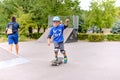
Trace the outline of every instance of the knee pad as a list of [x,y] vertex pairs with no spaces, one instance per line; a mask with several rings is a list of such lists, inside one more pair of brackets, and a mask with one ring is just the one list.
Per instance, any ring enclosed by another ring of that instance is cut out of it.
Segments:
[[59,48],[57,47],[55,47],[54,51],[55,53],[59,51]]
[[61,50],[59,51],[63,54],[65,54],[65,50]]

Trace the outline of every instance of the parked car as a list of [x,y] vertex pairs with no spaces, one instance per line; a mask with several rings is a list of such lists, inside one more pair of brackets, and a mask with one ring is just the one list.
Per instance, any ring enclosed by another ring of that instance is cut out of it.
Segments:
[[120,34],[120,21],[119,21],[115,23],[111,29],[111,31],[110,32],[114,34]]

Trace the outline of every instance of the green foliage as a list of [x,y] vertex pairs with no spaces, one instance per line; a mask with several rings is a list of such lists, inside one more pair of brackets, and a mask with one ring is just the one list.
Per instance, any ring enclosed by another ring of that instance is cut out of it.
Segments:
[[4,11],[4,10],[1,4],[0,5],[0,32],[5,32],[5,28],[7,20],[6,17],[7,19],[7,14],[3,13]]
[[102,34],[91,34],[79,33],[78,36],[78,40],[87,40],[91,42],[100,42],[105,40],[106,39],[108,41],[120,41],[120,34],[110,34],[106,35]]
[[88,37],[88,41],[93,42],[99,42],[104,40],[104,35],[102,34],[89,34]]
[[20,34],[19,37],[20,35],[19,40],[22,41],[26,41],[32,39],[36,39],[41,38],[39,37],[43,34],[41,33],[39,33],[35,32],[37,33],[32,33],[31,36],[31,38],[28,34],[24,33]]
[[7,35],[4,33],[0,33],[0,42],[6,42],[7,40]]
[[25,41],[29,40],[28,36],[27,38],[26,35],[20,35],[19,37],[19,41]]
[[28,32],[28,28],[31,27],[36,28],[37,25],[36,24],[32,19],[30,15],[31,14],[21,14],[21,17],[17,19],[17,20],[20,25],[20,34],[23,33],[27,33]]
[[115,13],[118,20],[119,18],[120,20],[120,6],[116,8],[116,13]]
[[41,33],[33,33],[32,35],[34,36],[31,38],[36,39],[41,38],[39,37],[43,34]]
[[79,33],[78,36],[79,41],[80,40],[84,40],[88,39],[88,34],[84,33]]
[[107,35],[107,40],[110,41],[120,41],[120,34],[111,34]]
[[104,15],[102,15],[103,25],[104,26],[106,27],[104,28],[110,28],[115,20],[115,16],[114,18],[116,11],[115,4],[115,0],[105,0],[107,1],[102,1],[101,8],[103,8],[103,11]]
[[93,0],[91,3],[89,11],[85,14],[84,13],[85,18],[84,19],[85,27],[90,28],[88,27],[97,26],[101,29],[99,30],[102,30],[102,28],[108,28],[112,27],[113,22],[114,24],[115,18],[116,9],[114,3],[115,5],[115,1],[113,0],[101,0],[97,1]]
[[91,42],[99,42],[104,41],[105,36],[102,34],[89,34],[83,33],[79,33],[78,36],[78,40],[87,40]]
[[[80,4],[79,0],[73,0],[75,1],[71,0],[3,0],[0,4],[0,19],[1,17],[0,23],[1,21],[0,27],[0,31],[3,30],[3,32],[4,32],[6,24],[10,21],[11,16],[13,16],[13,15],[17,17],[17,21],[20,25],[21,29],[20,27],[21,31],[20,29],[20,34],[25,33],[27,34],[28,32],[28,27],[32,27],[34,29],[41,29],[41,28],[45,29],[47,27],[48,23],[48,16],[69,16],[78,15],[80,13],[80,9],[79,4]],[[38,32],[40,31],[38,30],[37,30]]]

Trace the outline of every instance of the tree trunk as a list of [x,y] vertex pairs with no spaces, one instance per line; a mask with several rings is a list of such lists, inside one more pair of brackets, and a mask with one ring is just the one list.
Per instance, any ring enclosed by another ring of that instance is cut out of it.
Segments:
[[44,26],[43,30],[44,28],[44,33],[46,29],[46,26]]
[[32,38],[32,35],[33,31],[32,27],[29,27],[28,29],[29,33],[29,37]]
[[39,25],[38,28],[37,32],[39,33],[41,28]]

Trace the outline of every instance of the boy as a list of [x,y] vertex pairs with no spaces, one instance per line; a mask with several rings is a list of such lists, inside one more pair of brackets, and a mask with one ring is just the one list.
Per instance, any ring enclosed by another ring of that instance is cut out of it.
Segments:
[[19,36],[18,38],[18,32],[20,27],[18,23],[16,22],[16,18],[17,17],[13,16],[12,15],[11,22],[8,23],[6,27],[6,31],[8,36],[9,50],[9,52],[12,52],[13,42],[15,45],[16,51],[16,55],[18,55],[19,47],[18,40]]
[[63,54],[64,58],[64,63],[67,63],[67,57],[66,53],[64,49],[64,40],[63,33],[64,29],[68,27],[69,19],[67,19],[65,20],[65,24],[61,24],[60,22],[60,18],[57,16],[56,15],[53,19],[53,25],[49,33],[48,38],[48,46],[50,46],[50,40],[53,35],[54,48],[55,58],[56,62],[58,59],[58,52],[60,48],[60,52]]

